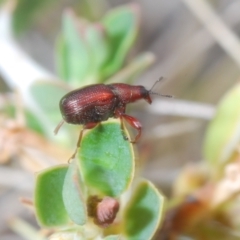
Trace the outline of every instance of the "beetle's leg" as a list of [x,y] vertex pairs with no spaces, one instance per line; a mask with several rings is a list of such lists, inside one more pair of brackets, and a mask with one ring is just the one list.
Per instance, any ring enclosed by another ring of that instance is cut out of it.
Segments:
[[59,122],[54,131],[55,136],[58,132],[60,128],[61,128],[65,121],[63,120]]
[[80,132],[76,147],[74,152],[70,158],[69,157],[68,163],[72,160],[70,159],[74,159],[77,153],[79,146],[80,148],[80,143],[82,139],[83,133],[84,129],[85,130],[84,126],[83,128]]
[[128,137],[125,135],[124,130],[123,119],[123,115],[125,112],[125,107],[121,107],[123,108],[118,108],[115,112],[114,117],[116,118],[120,118],[121,130],[123,134],[124,139],[127,140],[128,140]]
[[121,125],[121,129],[123,136],[124,140],[128,140],[129,139],[125,133],[124,132],[123,118],[122,115],[119,116],[120,120],[120,125],[121,123],[120,127]]
[[137,141],[140,137],[141,136],[141,132],[142,126],[138,119],[135,118],[131,116],[127,115],[124,113],[122,113],[121,116],[123,118],[134,128],[138,131],[138,133],[133,141],[129,141],[132,143],[136,143]]
[[68,161],[69,163],[71,159],[74,159],[77,153],[78,149],[80,146],[80,145],[83,135],[84,130],[91,129],[95,127],[95,126],[99,124],[98,122],[96,123],[87,123],[87,124],[83,126],[82,130],[80,132],[76,147],[76,148],[73,154],[69,159]]

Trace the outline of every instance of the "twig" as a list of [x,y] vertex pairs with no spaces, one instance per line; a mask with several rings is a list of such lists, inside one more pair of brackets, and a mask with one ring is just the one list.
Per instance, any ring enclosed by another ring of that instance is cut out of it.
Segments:
[[193,120],[186,120],[184,121],[180,121],[172,123],[165,124],[161,124],[155,127],[149,131],[146,135],[145,139],[167,138],[170,137],[180,135],[186,133],[193,132],[197,128],[201,126],[201,124],[199,121]]
[[20,235],[25,239],[30,240],[45,240],[47,239],[43,237],[37,232],[38,231],[31,226],[31,225],[24,221],[20,219],[16,218],[15,218],[10,221],[10,226],[12,230],[16,232]]
[[183,1],[186,5],[204,25],[212,35],[215,39],[229,55],[229,56],[233,58],[239,67],[240,67],[240,42],[237,36],[222,20],[216,13],[209,3],[208,2],[204,0],[183,0]]
[[215,113],[215,107],[209,104],[205,104],[187,101],[179,100],[171,99],[173,100],[158,99],[154,99],[154,100],[153,104],[149,106],[146,110],[153,114],[165,115],[178,116],[197,118],[201,119],[208,120],[212,119]]

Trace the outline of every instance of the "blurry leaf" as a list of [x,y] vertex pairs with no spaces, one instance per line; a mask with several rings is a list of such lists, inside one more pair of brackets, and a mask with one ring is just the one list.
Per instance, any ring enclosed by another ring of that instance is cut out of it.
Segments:
[[16,106],[15,106],[11,103],[7,103],[9,104],[5,104],[1,110],[0,108],[0,112],[7,115],[7,116],[11,118],[15,118],[16,116]]
[[69,78],[70,72],[69,74],[68,59],[68,50],[66,44],[66,43],[63,36],[62,35],[58,37],[56,45],[56,50],[57,48],[56,55],[56,60],[57,70],[59,75],[61,79],[67,81]]
[[[42,125],[35,115],[28,110],[25,110],[24,112],[26,120],[26,126],[37,132],[43,134],[44,132]],[[10,103],[5,105],[4,104],[4,108],[0,110],[0,112],[2,112],[8,116],[8,117],[12,118],[16,118],[16,106],[14,106]]]
[[108,43],[106,40],[106,35],[104,27],[100,24],[98,24],[92,25],[94,24],[90,25],[86,28],[86,38],[89,50],[90,50],[91,64],[91,70],[89,74],[92,74],[96,76],[96,78],[99,78],[101,73],[100,70],[107,58],[109,53],[109,48]]
[[[133,44],[137,34],[139,18],[138,13],[138,8],[134,5],[121,7],[111,11],[103,20],[102,23],[89,23],[83,19],[74,18],[74,15],[69,12],[66,13],[63,18],[63,35],[59,38],[57,52],[58,70],[62,78],[74,86],[80,87],[81,86],[98,82],[103,81],[108,77],[118,71],[122,66],[128,52]],[[141,61],[141,66],[136,68],[135,71],[131,73],[132,76],[145,67]]]
[[66,224],[69,220],[68,215],[65,209],[62,197],[62,192],[65,176],[68,169],[68,165],[63,165],[48,169],[43,171],[37,175],[35,190],[35,205],[37,218],[40,224],[47,227],[60,226]]
[[109,44],[111,48],[111,52],[103,70],[104,76],[108,77],[118,71],[122,66],[128,52],[132,46],[136,38],[139,25],[139,10],[137,5],[129,5],[115,9],[108,13],[102,21],[109,39]]
[[134,173],[134,159],[135,161],[132,145],[129,141],[124,140],[120,125],[119,120],[111,120],[101,123],[100,125],[90,131],[89,130],[83,138],[79,152],[79,157],[80,169],[83,175],[84,181],[88,187],[93,189],[97,193],[113,197],[118,196],[127,189],[132,180]]
[[204,144],[204,149],[205,157],[215,168],[216,164],[220,164],[225,163],[228,161],[239,144],[240,140],[240,110],[239,112],[240,106],[240,86],[239,84],[233,88],[235,89],[230,90],[220,103],[215,116],[211,122],[208,128]]
[[41,17],[44,15],[43,10],[47,7],[55,2],[58,2],[55,0],[43,0],[39,1],[25,0],[18,0],[17,3],[14,13],[13,18],[13,27],[16,33],[19,33],[27,28],[31,26],[37,17]]
[[174,181],[172,189],[173,189],[173,194],[175,198],[184,197],[191,194],[205,184],[207,180],[208,175],[206,170],[206,166],[202,164],[202,162],[193,163],[191,162],[183,168],[176,178],[176,180]]
[[26,111],[26,121],[27,127],[28,127],[37,132],[41,134],[45,133],[44,132],[44,130],[42,124],[40,123],[35,115],[29,111],[26,110],[25,113]]
[[36,106],[40,109],[47,119],[55,126],[62,118],[59,108],[59,102],[62,97],[68,92],[66,88],[60,85],[56,82],[44,81],[37,81],[39,82],[34,82],[30,87],[29,91],[30,91],[31,96],[35,101]]
[[77,224],[82,225],[86,223],[87,219],[87,214],[86,205],[83,193],[84,189],[82,188],[84,187],[82,182],[81,181],[78,169],[74,160],[70,163],[64,182],[62,196],[63,194],[63,201],[67,212],[71,220]]
[[152,239],[155,232],[159,226],[162,215],[163,208],[164,198],[153,185],[153,184],[148,181],[144,180],[139,183],[128,206],[126,208],[124,216],[124,232],[127,240],[132,240],[141,239],[148,240]]
[[63,79],[67,81],[74,86],[84,85],[84,78],[87,76],[91,62],[90,56],[85,37],[85,32],[86,24],[82,21],[77,22],[77,20],[71,12],[66,12],[63,16],[63,35],[60,40],[59,44],[58,53],[58,59],[59,71]]
[[73,85],[78,87],[87,84],[95,83],[100,77],[100,69],[106,61],[109,54],[108,44],[106,40],[106,34],[102,25],[98,24],[93,24],[86,22],[82,19],[75,19],[73,14],[69,12],[64,15],[63,20],[63,36],[60,37],[58,41],[58,49],[57,54],[58,70],[61,76],[64,80],[68,81]]

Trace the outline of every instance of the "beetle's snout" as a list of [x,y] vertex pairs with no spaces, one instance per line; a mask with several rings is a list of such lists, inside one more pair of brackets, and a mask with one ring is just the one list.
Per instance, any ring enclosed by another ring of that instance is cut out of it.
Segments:
[[150,104],[152,103],[152,99],[151,98],[149,93],[146,97],[143,98]]

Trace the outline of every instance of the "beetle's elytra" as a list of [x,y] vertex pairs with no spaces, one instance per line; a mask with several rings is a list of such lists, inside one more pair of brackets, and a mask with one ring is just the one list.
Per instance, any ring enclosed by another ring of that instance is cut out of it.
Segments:
[[[104,121],[111,117],[120,118],[121,122],[121,126],[123,129],[123,119],[127,121],[130,125],[138,131],[138,133],[135,138],[132,142],[136,142],[141,136],[141,131],[142,127],[140,122],[135,118],[126,114],[125,112],[127,104],[134,102],[141,99],[145,99],[150,105],[152,101],[150,95],[155,94],[152,90],[156,83],[163,79],[161,78],[157,81],[156,81],[152,88],[149,90],[142,86],[133,86],[128,84],[118,83],[111,84],[107,85],[103,84],[96,84],[87,86],[70,92],[63,96],[60,102],[60,109],[62,114],[63,120],[59,123],[54,132],[56,135],[58,131],[65,121],[66,122],[72,124],[83,125],[83,128],[80,132],[78,140],[76,149],[74,153],[71,158],[74,158],[80,145],[82,137],[83,131],[86,129],[91,129],[93,128],[102,121]],[[172,96],[166,95],[160,95],[163,96],[170,97]]]

